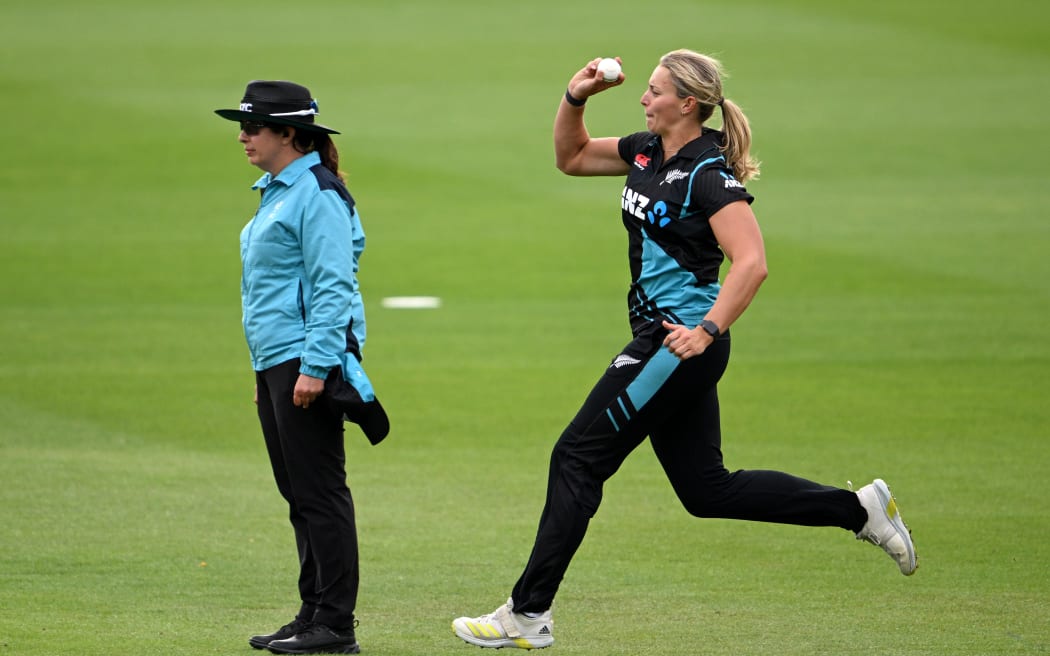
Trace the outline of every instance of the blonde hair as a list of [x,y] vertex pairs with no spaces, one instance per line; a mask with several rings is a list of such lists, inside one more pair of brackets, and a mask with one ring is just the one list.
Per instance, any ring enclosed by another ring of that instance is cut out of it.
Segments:
[[732,168],[735,177],[742,182],[758,178],[760,162],[750,155],[751,133],[748,119],[738,106],[723,96],[722,80],[726,76],[719,60],[687,49],[680,49],[665,54],[660,60],[660,65],[669,70],[679,98],[694,97],[699,103],[698,118],[701,125],[711,117],[716,106],[721,106],[723,118],[722,130],[725,136],[725,142],[721,149],[728,166]]

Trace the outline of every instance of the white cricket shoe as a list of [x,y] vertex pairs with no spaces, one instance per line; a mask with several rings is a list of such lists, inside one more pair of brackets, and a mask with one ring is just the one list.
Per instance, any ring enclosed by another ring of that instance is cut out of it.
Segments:
[[876,479],[870,484],[862,487],[856,493],[861,504],[867,512],[868,520],[862,529],[856,535],[857,539],[864,540],[880,547],[896,561],[902,574],[909,576],[913,574],[917,567],[917,558],[910,532],[902,519],[895,500],[883,479]]
[[550,646],[553,642],[552,630],[553,624],[550,609],[535,619],[513,611],[513,599],[508,599],[507,603],[490,614],[475,618],[461,617],[454,620],[452,626],[454,633],[460,638],[468,643],[485,648],[497,648],[507,647],[525,649],[538,649]]

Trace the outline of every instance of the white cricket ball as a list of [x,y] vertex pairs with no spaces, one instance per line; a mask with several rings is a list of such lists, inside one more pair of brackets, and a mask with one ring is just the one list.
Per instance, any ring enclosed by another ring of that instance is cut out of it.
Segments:
[[597,69],[602,75],[604,81],[609,82],[613,82],[617,81],[622,70],[621,65],[614,58],[603,58],[598,64]]

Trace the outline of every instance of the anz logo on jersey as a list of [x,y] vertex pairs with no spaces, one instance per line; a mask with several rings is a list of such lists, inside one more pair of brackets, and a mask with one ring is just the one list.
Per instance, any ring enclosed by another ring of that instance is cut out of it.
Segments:
[[724,189],[736,188],[745,189],[744,185],[738,181],[731,175],[723,171],[718,171],[724,180]]
[[657,225],[662,228],[672,221],[667,215],[667,204],[663,201],[658,201],[653,205],[651,210],[647,209],[651,199],[646,196],[633,191],[625,185],[622,195],[622,209],[640,220],[645,221],[652,225]]

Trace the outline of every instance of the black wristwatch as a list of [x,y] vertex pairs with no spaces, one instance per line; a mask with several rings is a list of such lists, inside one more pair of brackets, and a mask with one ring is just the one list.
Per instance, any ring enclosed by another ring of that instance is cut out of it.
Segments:
[[716,323],[707,319],[703,319],[699,324],[700,327],[714,339],[717,339],[721,333],[720,329]]

